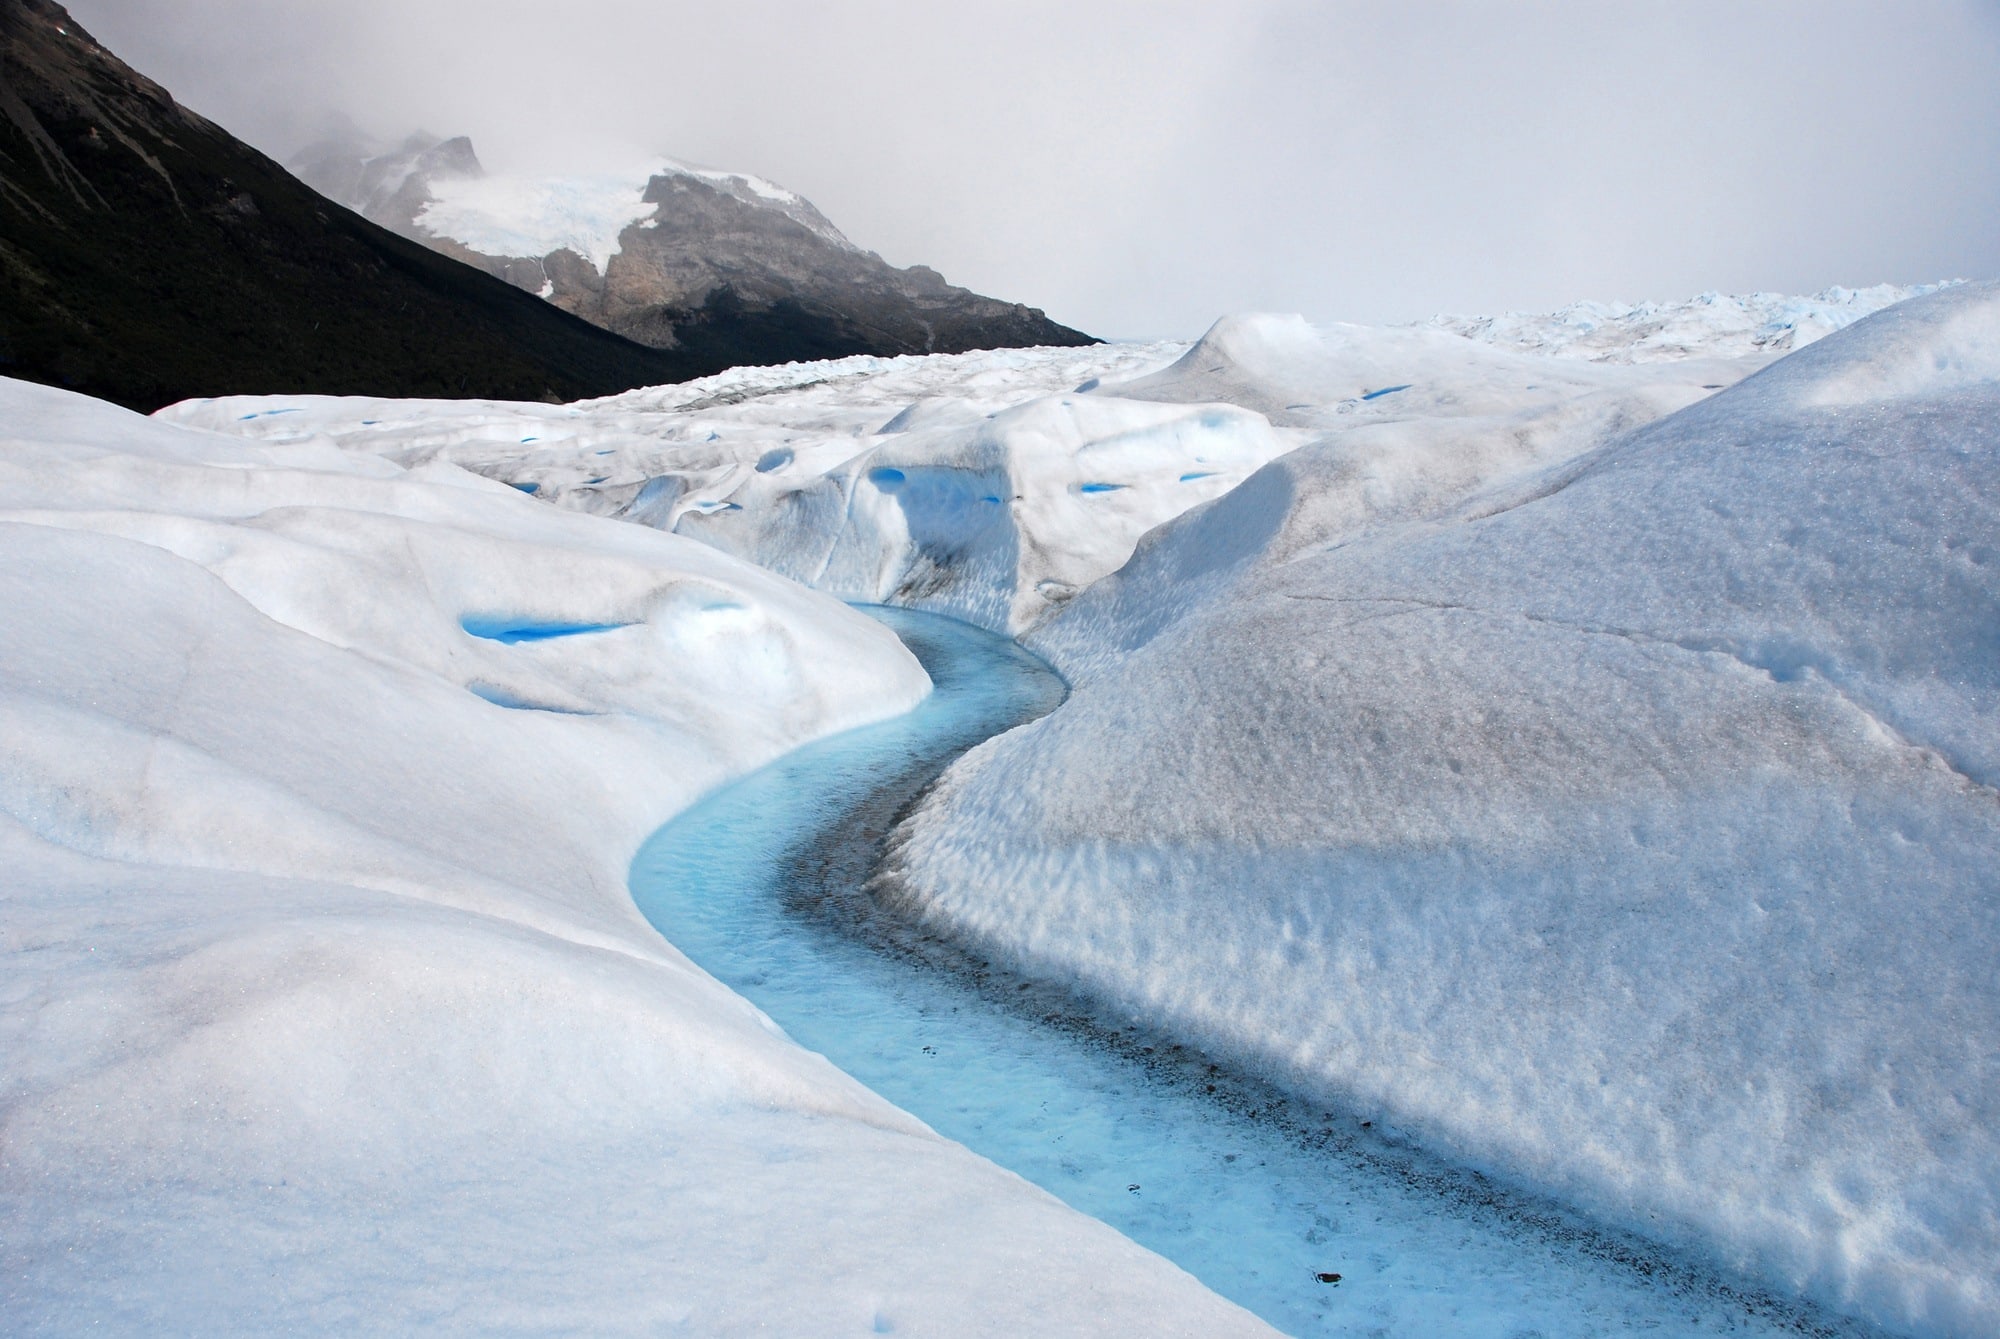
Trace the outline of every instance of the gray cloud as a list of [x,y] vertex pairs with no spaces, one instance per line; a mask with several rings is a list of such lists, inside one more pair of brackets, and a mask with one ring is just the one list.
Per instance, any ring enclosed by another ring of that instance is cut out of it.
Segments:
[[899,264],[925,261],[971,287],[1043,306],[1060,319],[1105,334],[1193,333],[1222,310],[1297,309],[1317,319],[1408,320],[1434,312],[1554,306],[1578,297],[1635,298],[2000,274],[2000,7],[1988,0],[1917,3],[1446,4],[1009,0],[689,3],[668,0],[69,0],[96,36],[189,104],[281,158],[342,112],[375,133],[470,133],[488,164],[561,171],[659,152],[769,176],[813,198],[849,235]]

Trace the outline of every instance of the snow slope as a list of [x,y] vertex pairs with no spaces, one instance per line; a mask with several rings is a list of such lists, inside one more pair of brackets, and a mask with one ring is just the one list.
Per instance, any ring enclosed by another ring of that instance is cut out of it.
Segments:
[[415,223],[432,235],[452,239],[484,255],[500,257],[541,257],[568,248],[601,274],[619,249],[623,231],[652,219],[659,205],[649,189],[656,178],[690,177],[750,205],[779,212],[835,246],[851,251],[856,248],[808,202],[796,194],[758,177],[698,167],[662,156],[620,171],[583,176],[550,177],[488,173],[433,177],[429,182],[429,199],[415,215]]
[[1196,343],[1005,351],[892,359],[864,358],[746,370],[571,406],[264,397],[192,402],[163,411],[171,420],[273,441],[320,441],[410,462],[443,459],[515,484],[558,504],[674,530],[846,598],[908,603],[1018,634],[1124,563],[1146,531],[1232,489],[1266,462],[1308,441],[1338,434],[1357,458],[1450,457],[1453,470],[1478,474],[1582,450],[1618,430],[1680,407],[1762,365],[1760,359],[1695,360],[1645,367],[1603,367],[1528,357],[1439,332],[1308,326],[1296,316],[1229,317]]
[[[907,825],[885,896],[1020,969],[1066,982],[1284,1083],[1631,1227],[1895,1329],[1930,1335],[1992,1334],[2000,1314],[2000,641],[2000,284],[1937,291],[1854,324],[1729,389],[1633,431],[1559,405],[1519,442],[1494,433],[1476,394],[1467,413],[1326,436],[1148,537],[1126,568],[1080,595],[1030,639],[1076,686],[1057,713],[969,753]],[[1188,361],[1150,389],[1323,413],[1331,390],[1377,387],[1387,367],[1341,382],[1324,338],[1267,324],[1230,335],[1234,358]]]
[[8,1332],[654,1332],[1251,1333],[1262,1327],[1120,1237],[941,1139],[794,1044],[656,936],[629,901],[623,875],[646,833],[709,788],[807,739],[904,710],[927,690],[922,671],[887,631],[835,603],[688,540],[560,511],[439,461],[412,468],[318,443],[260,445],[176,427],[47,388],[0,380],[0,1057],[0,1288]]

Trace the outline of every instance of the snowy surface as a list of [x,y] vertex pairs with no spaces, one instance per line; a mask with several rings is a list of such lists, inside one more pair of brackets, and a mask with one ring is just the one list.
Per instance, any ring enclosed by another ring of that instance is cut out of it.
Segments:
[[1697,359],[1644,367],[1604,367],[1529,357],[1439,332],[1308,326],[1297,317],[1251,316],[1223,320],[1198,343],[1004,351],[743,368],[698,381],[569,406],[270,397],[191,402],[162,412],[172,420],[275,442],[321,442],[412,463],[442,459],[528,489],[560,506],[628,519],[688,535],[844,598],[915,605],[1018,634],[1123,564],[1146,531],[1227,492],[1268,461],[1310,440],[1337,434],[1356,458],[1400,463],[1414,453],[1447,454],[1466,478],[1587,448],[1609,433],[1683,406],[1761,366],[1761,359]]
[[1937,290],[1945,285],[1900,286],[1883,284],[1857,290],[1837,287],[1807,297],[1765,293],[1737,296],[1711,292],[1682,302],[1632,304],[1583,301],[1548,314],[1509,313],[1499,317],[1437,315],[1429,327],[1519,351],[1593,361],[1625,363],[1671,360],[1695,355],[1732,357],[1794,351],[1892,304]]
[[1194,343],[792,364],[563,407],[278,398],[187,403],[162,416],[291,450],[477,472],[557,505],[668,529],[841,595],[928,607],[1027,636],[1077,687],[1053,717],[974,752],[908,829],[892,893],[1005,961],[1228,1056],[1248,1071],[1628,1228],[1894,1329],[1944,1336],[2000,1329],[2000,1038],[1996,674],[2000,300],[1991,284],[1949,287],[1840,330],[1901,291],[1739,297],[1389,330],[1232,316]]
[[738,369],[702,380],[569,406],[276,397],[190,402],[162,412],[176,421],[276,442],[332,444],[413,464],[442,459],[529,489],[560,506],[623,518],[689,535],[845,598],[913,603],[1011,632],[1124,562],[1145,530],[1218,495],[1300,440],[1250,411],[1227,405],[1180,406],[1075,393],[1076,386],[1152,371],[1185,350],[1185,344],[1022,350],[900,358],[855,357],[830,362]]
[[913,611],[872,607],[923,660],[934,690],[913,713],[809,745],[707,796],[653,835],[632,864],[633,900],[678,948],[775,1018],[789,1034],[928,1123],[1157,1251],[1297,1339],[1382,1335],[1496,1339],[1608,1339],[1665,1335],[1836,1339],[1868,1332],[1786,1299],[1744,1294],[1738,1282],[1622,1234],[1605,1234],[1541,1199],[1511,1195],[1371,1133],[1354,1116],[1277,1100],[1267,1086],[1240,1086],[1203,1058],[1102,1017],[1082,1026],[1070,993],[952,970],[893,931],[885,952],[863,890],[874,848],[871,817],[896,811],[961,748],[1058,705],[1064,692],[1054,673],[1011,641],[961,622]]
[[651,219],[658,207],[645,197],[654,178],[688,176],[747,203],[778,210],[828,240],[852,250],[852,245],[803,198],[761,178],[703,168],[662,156],[623,170],[576,176],[547,177],[505,172],[459,177],[436,176],[427,184],[431,198],[417,214],[416,222],[431,233],[456,240],[488,256],[540,258],[567,248],[602,273],[618,250],[624,229]]
[[318,443],[256,444],[177,427],[43,387],[0,380],[0,960],[0,1287],[8,1332],[577,1332],[1232,1333],[1260,1328],[1168,1265],[929,1131],[803,1049],[664,943],[633,908],[623,876],[642,838],[701,793],[805,741],[907,709],[928,691],[923,672],[886,630],[831,601],[688,540],[565,512],[439,461],[412,468]]
[[[891,893],[1015,967],[1069,983],[1287,1085],[1597,1214],[1893,1328],[1931,1335],[1994,1333],[2000,1319],[2000,642],[2000,285],[1936,292],[1852,326],[1707,399],[1630,431],[1566,398],[1513,437],[1493,431],[1484,372],[1421,419],[1328,433],[1146,539],[1130,565],[1081,594],[1031,638],[1076,686],[1057,713],[968,754],[904,831]],[[1432,331],[1354,380],[1332,334],[1265,323],[1210,334],[1226,350],[1118,392],[1214,396],[1320,419],[1382,382]],[[1613,370],[1548,358],[1566,376]]]

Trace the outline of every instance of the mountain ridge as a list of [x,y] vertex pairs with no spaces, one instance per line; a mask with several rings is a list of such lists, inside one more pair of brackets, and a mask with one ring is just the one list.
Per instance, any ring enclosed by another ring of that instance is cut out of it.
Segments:
[[1088,345],[1094,338],[1052,321],[1041,310],[984,296],[950,284],[930,266],[896,267],[853,243],[806,198],[762,178],[658,157],[621,173],[549,178],[486,173],[468,139],[415,135],[390,148],[351,132],[307,146],[290,163],[304,181],[384,227],[483,269],[585,319],[648,346],[740,363],[767,362],[749,337],[789,329],[816,345],[815,357],[964,352],[979,348]]
[[569,400],[715,371],[699,359],[645,348],[561,313],[333,205],[260,153],[176,102],[166,89],[118,60],[53,0],[10,0],[0,7],[0,374],[62,386],[145,411],[195,396],[282,392]]

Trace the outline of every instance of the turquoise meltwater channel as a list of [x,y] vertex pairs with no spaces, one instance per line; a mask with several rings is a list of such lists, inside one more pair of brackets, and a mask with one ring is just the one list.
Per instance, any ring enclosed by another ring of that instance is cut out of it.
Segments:
[[1065,690],[1051,670],[1012,641],[953,620],[899,609],[871,608],[923,661],[936,689],[908,715],[814,743],[710,794],[658,831],[635,858],[630,882],[637,905],[662,934],[711,974],[764,1010],[786,1032],[928,1124],[1173,1261],[1225,1296],[1293,1335],[1528,1336],[1842,1334],[1867,1332],[1790,1302],[1777,1301],[1643,1242],[1593,1227],[1552,1206],[1442,1165],[1331,1112],[1299,1105],[1044,986],[1010,978],[898,924],[862,889],[897,814],[956,756],[984,739],[1054,709]]

